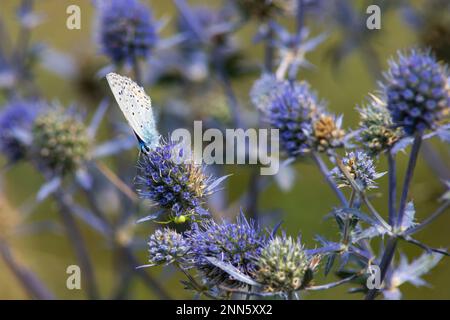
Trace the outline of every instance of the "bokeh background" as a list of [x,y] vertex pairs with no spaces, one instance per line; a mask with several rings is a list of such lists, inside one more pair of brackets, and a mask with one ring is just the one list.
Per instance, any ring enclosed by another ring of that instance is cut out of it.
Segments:
[[[43,42],[73,57],[77,63],[80,76],[65,80],[40,65],[35,71],[38,86],[49,100],[56,99],[67,105],[76,100],[91,114],[102,96],[107,93],[105,80],[94,78],[94,73],[109,62],[99,53],[93,37],[94,10],[90,0],[38,0],[34,9],[44,15],[45,21],[32,32],[32,41]],[[369,65],[373,63],[357,46],[337,66],[330,57],[330,52],[348,39],[348,31],[333,27],[326,41],[306,57],[316,67],[301,70],[300,77],[308,80],[323,98],[327,100],[332,111],[344,114],[344,125],[348,128],[357,126],[358,115],[354,108],[363,102],[369,92],[374,92],[379,75],[372,71]],[[290,191],[282,191],[274,184],[261,195],[261,210],[281,212],[285,227],[290,234],[302,233],[304,241],[310,247],[315,245],[314,236],[320,234],[333,239],[337,231],[333,222],[323,218],[337,202],[312,162],[305,161],[295,165],[296,183]],[[66,266],[77,263],[70,246],[60,228],[51,232],[24,232],[13,238],[11,245],[18,260],[36,273],[58,297],[66,299],[85,299],[84,290],[66,290]],[[382,29],[373,31],[369,41],[377,56],[382,70],[387,67],[387,59],[401,49],[424,45],[423,34],[404,21],[404,12],[396,8],[382,13]],[[3,191],[0,204],[4,213],[11,219],[21,220],[19,209],[32,198],[43,181],[39,174],[27,163],[20,163],[5,174],[2,181]],[[419,220],[431,213],[438,205],[437,199],[445,190],[440,179],[421,156],[415,176],[412,191]],[[107,297],[116,284],[117,258],[104,241],[87,227],[82,228],[88,243],[103,297]],[[401,288],[405,299],[450,299],[450,260],[445,258],[425,278],[432,286],[417,288],[407,284]],[[418,234],[418,239],[423,240],[434,247],[448,247],[450,243],[449,227],[450,215],[446,214],[427,229]],[[253,44],[252,39],[257,27],[256,23],[247,23],[238,33],[238,42],[248,60],[257,64],[262,61],[263,49],[261,44]],[[21,299],[28,297],[5,265],[0,260],[0,299]],[[179,283],[180,277],[160,268],[149,270],[175,298],[191,298],[191,293],[184,291]],[[235,174],[228,181],[226,188],[231,200],[238,198],[248,185],[249,170],[242,167],[226,168]],[[162,32],[162,36],[171,34],[176,10],[172,1],[145,1],[151,6],[155,18],[171,18]],[[13,36],[19,32],[15,12],[20,0],[2,0],[0,4],[0,14],[6,28]],[[248,93],[259,72],[232,80],[242,106],[252,109]],[[37,206],[26,220],[33,222],[56,220],[55,207],[50,199]],[[308,293],[306,299],[358,299],[362,296],[346,294],[347,285],[327,291]],[[81,9],[82,25],[81,30],[67,30],[66,25],[66,7],[71,4],[77,4]],[[178,90],[171,86],[157,85],[148,90],[157,108],[164,108],[164,100]],[[152,299],[157,297],[136,279],[132,283],[129,298]],[[403,243],[399,249],[412,258],[421,254],[420,250]],[[111,208],[112,216],[118,206],[115,202],[118,196],[113,193],[104,200]],[[436,144],[436,148],[448,165],[449,146]],[[137,233],[144,235],[151,232],[151,225],[138,225]],[[128,152],[129,165],[132,171],[137,152],[133,149]],[[399,172],[404,172],[407,156],[399,154]],[[315,282],[321,283],[335,279],[333,274],[324,279],[322,270]],[[375,205],[382,211],[386,209],[386,202],[381,198],[374,200]],[[322,31],[320,24],[312,24],[307,20],[313,35]],[[139,257],[144,265],[147,253],[145,247],[139,251]],[[380,179],[380,193],[385,190],[387,179]],[[425,1],[413,1],[413,5],[419,8],[424,5]],[[361,9],[363,1],[354,1],[354,6]],[[383,158],[378,165],[382,171],[386,166]],[[218,1],[208,0],[207,5],[218,5]],[[206,4],[206,1],[191,1],[191,3]],[[114,171],[114,163],[106,161]],[[100,137],[108,134],[102,131]],[[107,116],[114,112],[109,109]],[[127,183],[131,184],[131,175]]]

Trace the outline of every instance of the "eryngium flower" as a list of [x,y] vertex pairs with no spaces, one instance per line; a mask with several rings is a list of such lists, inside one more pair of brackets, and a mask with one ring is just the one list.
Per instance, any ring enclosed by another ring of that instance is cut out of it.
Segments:
[[[344,166],[349,174],[362,190],[373,188],[376,188],[375,180],[379,178],[386,173],[377,173],[372,159],[367,153],[361,151],[357,151],[353,152],[346,153],[346,156],[341,160]],[[346,187],[352,186],[348,180],[338,167],[336,167],[330,172],[333,176],[339,187]]]
[[39,103],[35,102],[18,100],[9,102],[0,113],[0,152],[6,156],[9,161],[13,162],[23,159],[26,155],[28,146],[26,144],[26,140],[28,136],[31,136],[31,130],[34,121],[41,107]]
[[278,80],[274,75],[265,73],[257,80],[255,82],[250,92],[250,97],[253,104],[259,111],[265,112],[268,108],[273,98],[282,93],[286,86],[290,85],[288,81],[282,80]]
[[102,2],[99,8],[100,12],[99,31],[99,40],[101,44],[103,53],[111,58],[115,63],[132,62],[137,58],[146,58],[158,40],[157,32],[154,23],[150,9],[145,5],[136,0],[112,0],[110,1]]
[[314,118],[313,123],[313,146],[317,151],[322,152],[328,151],[330,149],[341,147],[343,146],[343,142],[345,131],[341,129],[342,121],[342,117],[338,117],[337,119],[332,115],[325,113],[320,113]]
[[[201,207],[205,197],[209,194],[208,189],[209,178],[203,174],[201,166],[194,163],[193,160],[184,161],[180,161],[176,158],[177,144],[173,142],[162,142],[160,145],[153,149],[147,154],[141,153],[138,163],[138,171],[135,180],[136,189],[140,197],[146,199],[150,199],[162,208],[168,210],[172,217],[188,216],[198,214],[202,215],[207,214],[206,210]],[[183,152],[182,148],[179,152]]]
[[435,129],[444,117],[448,116],[450,112],[450,89],[448,83],[448,79],[449,75],[446,67],[440,65],[431,54],[412,50],[406,55],[398,53],[398,62],[391,61],[389,71],[385,75],[386,81],[384,88],[387,98],[387,107],[391,113],[394,124],[403,127],[406,134],[411,135],[417,132],[420,133],[427,129]]
[[360,115],[360,124],[359,122],[360,129],[358,139],[364,149],[372,156],[377,155],[390,149],[393,145],[402,135],[402,129],[394,127],[391,116],[385,102],[374,96],[373,95],[370,101],[367,105],[357,109]]
[[35,122],[32,130],[33,134],[33,148],[39,165],[45,169],[49,169],[51,173],[62,175],[72,173],[87,159],[89,148],[89,142],[86,129],[82,122],[78,119],[60,110],[53,110],[38,117]]
[[261,251],[261,255],[257,261],[257,271],[256,273],[258,282],[264,285],[264,290],[270,292],[290,292],[295,291],[308,284],[312,277],[312,273],[317,264],[312,265],[311,260],[306,254],[299,238],[295,239],[284,235],[281,237],[276,237],[269,242],[265,248]]
[[205,257],[213,257],[227,263],[231,264],[245,274],[250,275],[254,274],[256,270],[255,260],[259,257],[262,249],[266,243],[266,236],[253,221],[248,221],[242,213],[237,219],[236,223],[223,222],[219,224],[211,220],[205,220],[198,224],[194,224],[192,229],[187,234],[192,246],[191,250],[193,262],[209,285],[223,285],[232,287],[241,285],[241,283],[234,279],[227,273],[221,269],[211,264]]
[[311,140],[314,132],[313,118],[323,107],[318,100],[316,95],[305,81],[291,85],[285,85],[279,93],[271,100],[266,112],[269,124],[274,128],[279,129],[280,135],[280,144],[287,154],[291,157],[296,157],[304,154],[310,150],[312,146]]
[[190,249],[188,241],[183,237],[183,235],[169,228],[165,228],[156,230],[154,234],[151,235],[148,243],[149,249],[149,261],[150,265],[169,264],[175,262],[183,262]]

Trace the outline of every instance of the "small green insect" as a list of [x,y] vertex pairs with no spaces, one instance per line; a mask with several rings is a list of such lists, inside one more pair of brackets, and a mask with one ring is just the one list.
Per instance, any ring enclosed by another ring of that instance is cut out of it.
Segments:
[[179,216],[178,216],[174,218],[174,222],[177,224],[182,224],[186,222],[188,218],[189,217],[184,216],[186,215],[181,215]]

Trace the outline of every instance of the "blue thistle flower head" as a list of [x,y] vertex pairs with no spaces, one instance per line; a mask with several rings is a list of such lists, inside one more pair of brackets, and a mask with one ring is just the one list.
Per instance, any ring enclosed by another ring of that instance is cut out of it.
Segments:
[[153,20],[152,14],[149,8],[137,0],[112,0],[103,3],[99,7],[100,12],[99,27],[99,39],[103,53],[112,59],[114,63],[132,63],[135,58],[146,58],[155,46],[158,40],[157,29]]
[[411,135],[415,134],[416,132],[421,133],[427,129],[435,129],[442,120],[450,114],[450,88],[448,84],[448,78],[449,76],[447,68],[439,64],[433,56],[428,52],[423,52],[412,50],[407,54],[398,53],[398,61],[390,61],[390,69],[385,75],[386,82],[384,86],[385,93],[387,97],[387,107],[391,113],[394,124],[403,128],[406,134]]
[[188,217],[197,216],[204,216],[209,214],[202,206],[206,196],[212,193],[210,186],[211,179],[203,173],[201,165],[195,164],[192,159],[180,161],[185,151],[175,142],[170,141],[168,142],[162,142],[147,154],[141,153],[138,163],[138,171],[135,180],[136,190],[141,198],[148,199],[154,202],[160,207],[168,211],[170,216],[176,222],[184,222]]
[[313,124],[313,116],[323,108],[315,93],[311,90],[309,85],[305,81],[291,85],[281,85],[279,91],[270,102],[266,111],[269,124],[274,128],[279,129],[280,139],[281,146],[290,157],[296,157],[307,153],[311,148],[311,141],[314,129]]
[[166,265],[175,262],[182,262],[185,260],[188,253],[190,249],[189,243],[185,237],[181,234],[169,228],[165,228],[156,230],[155,233],[150,236],[148,244],[149,248],[149,263],[152,265],[159,265],[164,264]]
[[234,279],[227,273],[221,269],[211,264],[205,257],[213,257],[231,265],[239,269],[242,273],[250,276],[254,274],[256,270],[256,261],[267,242],[267,236],[252,220],[248,221],[242,213],[238,217],[236,223],[230,223],[225,221],[218,223],[212,220],[205,220],[198,224],[194,224],[191,230],[185,234],[190,241],[192,246],[191,250],[193,262],[200,272],[208,284],[213,285],[239,286],[241,283]]
[[[385,174],[376,172],[375,166],[372,158],[366,153],[362,151],[352,152],[346,153],[346,156],[342,160],[343,164],[352,178],[353,178],[360,188],[364,190],[372,188],[376,188],[375,180],[379,178]],[[337,166],[331,172],[335,180],[338,184],[338,187],[350,187],[351,185],[345,176]]]
[[25,158],[28,146],[27,144],[27,140],[31,140],[31,132],[33,123],[43,105],[37,102],[22,100],[15,100],[8,103],[0,113],[0,152],[6,156],[9,161],[14,162]]
[[255,81],[250,92],[250,98],[254,106],[260,111],[265,112],[270,105],[271,101],[279,94],[282,93],[286,86],[290,85],[288,81],[284,80],[278,80],[273,74],[267,73],[263,73],[260,78]]

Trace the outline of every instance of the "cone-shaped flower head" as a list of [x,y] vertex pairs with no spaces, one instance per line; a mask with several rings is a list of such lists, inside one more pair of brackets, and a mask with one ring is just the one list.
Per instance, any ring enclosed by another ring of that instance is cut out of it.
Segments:
[[312,150],[316,150],[320,152],[325,152],[331,149],[343,146],[344,137],[345,131],[341,129],[342,123],[342,117],[337,117],[327,112],[323,102],[318,99],[316,93],[310,89],[309,83],[303,82],[290,83],[284,80],[277,80],[273,75],[263,74],[254,84],[250,93],[251,99],[256,108],[260,110],[265,116],[268,122],[272,127],[280,130],[280,142],[282,147],[289,157],[295,157],[300,156]]
[[[343,164],[350,176],[351,176],[361,189],[366,190],[364,189],[376,188],[375,180],[379,178],[386,173],[377,173],[375,169],[374,163],[371,157],[366,153],[362,151],[352,152],[346,153],[346,156],[342,160]],[[337,166],[330,172],[333,176],[339,187],[350,187],[351,185],[347,178],[341,171]]]
[[141,198],[152,200],[161,208],[168,210],[171,217],[177,219],[184,217],[209,214],[202,207],[205,197],[211,193],[208,187],[210,180],[202,171],[202,166],[194,163],[193,160],[184,155],[185,150],[178,144],[170,142],[163,142],[158,146],[150,150],[148,154],[141,153],[138,163],[138,171],[135,180],[136,189]]
[[256,269],[255,261],[259,256],[263,247],[266,243],[266,236],[253,221],[248,221],[242,213],[237,219],[236,223],[229,223],[227,222],[217,223],[212,220],[205,220],[200,225],[194,224],[192,230],[186,234],[190,240],[192,248],[191,249],[194,263],[201,273],[207,283],[213,285],[239,286],[241,283],[232,278],[228,273],[210,263],[205,257],[213,257],[231,265],[238,269],[245,275],[252,275]]
[[315,94],[305,81],[300,83],[291,84],[281,86],[279,92],[271,99],[267,109],[265,112],[269,123],[274,128],[279,129],[280,141],[281,146],[289,157],[296,157],[302,155],[311,150],[314,130],[313,119],[322,107]]
[[389,71],[385,75],[385,82],[384,87],[387,98],[387,107],[391,113],[394,124],[403,128],[406,134],[412,135],[417,132],[421,133],[427,129],[436,129],[440,122],[450,115],[450,99],[449,74],[447,68],[439,64],[431,54],[412,50],[407,54],[398,54],[398,61],[391,61]]
[[148,7],[137,0],[112,0],[101,2],[99,6],[99,39],[103,53],[111,58],[113,62],[117,63],[132,62],[137,58],[146,58],[157,43],[158,38],[157,33],[157,29],[154,23],[150,9]]
[[174,262],[178,262],[182,263],[185,259],[189,251],[189,244],[187,240],[183,236],[183,235],[169,228],[165,228],[156,230],[154,234],[151,235],[148,243],[149,249],[149,263],[152,265],[169,264]]
[[290,292],[298,290],[301,286],[306,286],[308,282],[312,279],[312,273],[317,264],[312,264],[311,258],[307,256],[301,243],[300,238],[294,239],[283,234],[283,236],[273,238],[262,251],[257,263],[258,270],[257,273],[257,280],[264,285],[264,290],[271,292]]
[[282,80],[278,80],[273,74],[263,73],[260,78],[255,81],[250,92],[250,97],[253,104],[256,108],[262,112],[265,112],[270,106],[271,102],[276,96],[281,94],[285,88],[285,87],[290,85],[288,81]]

